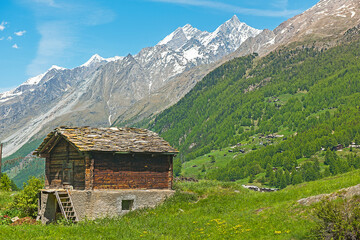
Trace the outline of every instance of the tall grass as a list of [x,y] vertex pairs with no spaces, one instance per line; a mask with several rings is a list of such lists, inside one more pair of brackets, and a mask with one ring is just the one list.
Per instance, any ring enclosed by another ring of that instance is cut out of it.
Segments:
[[238,183],[224,183],[212,181],[201,181],[197,183],[175,183],[176,194],[161,205],[154,209],[144,209],[132,212],[121,218],[108,218],[91,221],[85,221],[75,225],[67,226],[52,224],[45,226],[40,225],[30,226],[0,226],[0,239],[7,239],[307,239],[311,238],[311,230],[315,225],[312,215],[312,207],[298,205],[297,200],[309,196],[336,191],[341,188],[352,186],[360,183],[360,170],[321,180],[288,187],[278,192],[270,193],[262,193],[254,192],[244,189]]

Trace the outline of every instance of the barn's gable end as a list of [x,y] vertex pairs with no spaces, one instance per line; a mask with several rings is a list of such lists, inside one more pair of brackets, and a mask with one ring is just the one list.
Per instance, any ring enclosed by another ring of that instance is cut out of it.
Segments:
[[75,147],[62,137],[60,136],[58,137],[60,138],[51,149],[46,158],[45,171],[45,185],[50,188],[59,188],[66,184],[73,186],[73,188],[81,190],[85,188],[85,160],[84,155],[79,152]]

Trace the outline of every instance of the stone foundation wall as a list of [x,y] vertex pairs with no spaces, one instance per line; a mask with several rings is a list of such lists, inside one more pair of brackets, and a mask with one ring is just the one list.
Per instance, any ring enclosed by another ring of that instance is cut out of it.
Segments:
[[[154,207],[162,202],[174,194],[174,190],[96,190],[88,191],[72,190],[70,193],[75,210],[79,219],[79,220],[88,219],[94,219],[104,217],[109,217],[120,216],[125,214],[132,210],[143,208]],[[54,222],[56,213],[57,203],[54,193],[50,193],[42,192],[41,194],[39,208],[39,216],[43,223]]]

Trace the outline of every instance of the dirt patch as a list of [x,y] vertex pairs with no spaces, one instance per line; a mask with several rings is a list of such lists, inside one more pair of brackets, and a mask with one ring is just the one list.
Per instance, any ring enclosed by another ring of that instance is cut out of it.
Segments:
[[[194,178],[188,177],[179,176],[179,177],[174,178],[174,181],[177,182],[198,182],[198,180]],[[193,166],[191,167],[198,167],[195,165]]]
[[262,208],[255,210],[255,214],[258,214],[265,210],[271,208],[269,207],[264,207],[266,208]]
[[27,224],[28,225],[33,225],[37,224],[37,221],[34,219],[30,217],[23,217],[25,218],[21,218],[17,220],[11,224],[12,226],[21,225]]

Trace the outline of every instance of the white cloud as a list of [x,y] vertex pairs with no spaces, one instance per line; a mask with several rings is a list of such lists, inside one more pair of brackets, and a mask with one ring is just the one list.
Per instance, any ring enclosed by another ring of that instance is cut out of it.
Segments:
[[45,71],[49,66],[58,62],[61,58],[65,57],[65,52],[72,46],[75,39],[73,35],[73,30],[67,22],[60,21],[44,22],[38,28],[39,33],[40,31],[41,37],[36,56],[32,61],[27,67],[27,75],[34,76]]
[[276,8],[285,9],[287,9],[288,5],[288,0],[275,0],[271,5]]
[[18,36],[22,36],[27,32],[25,30],[24,31],[20,31],[13,33]]
[[8,24],[8,23],[4,21],[2,21],[2,23],[0,25],[0,31],[3,31],[6,27],[4,26]]
[[7,39],[7,40],[11,41],[13,39],[10,35]]
[[17,49],[19,48],[17,44],[15,44],[11,47]]
[[5,37],[2,37],[1,36],[0,41],[5,39],[3,38]]
[[55,0],[31,0],[36,3],[43,4],[47,5],[51,7],[58,7],[58,6],[55,2]]
[[215,1],[203,0],[149,0],[155,2],[160,2],[176,4],[196,6],[211,8],[212,8],[233,13],[249,15],[254,16],[279,17],[289,17],[293,16],[302,12],[301,10],[286,10],[286,9],[278,11],[276,10],[267,10],[247,8],[241,7],[234,5],[224,3]]
[[113,21],[116,18],[114,12],[110,9],[105,8],[93,1],[62,1],[60,6],[60,0],[51,1],[49,0],[25,0],[30,9],[33,11],[37,19],[37,29],[41,36],[40,41],[38,44],[36,56],[27,67],[26,71],[28,75],[33,76],[37,75],[47,70],[52,64],[61,64],[61,61],[67,61],[70,56],[75,52],[79,51],[79,47],[76,48],[73,46],[78,45],[79,34],[80,36],[82,29],[91,26],[99,25]]

